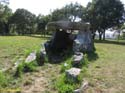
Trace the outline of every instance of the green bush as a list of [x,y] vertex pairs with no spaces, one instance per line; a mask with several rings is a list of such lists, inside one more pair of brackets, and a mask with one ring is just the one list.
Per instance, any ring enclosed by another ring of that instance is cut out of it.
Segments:
[[61,73],[62,73],[71,68],[71,65],[67,63],[65,63],[61,65]]
[[23,52],[25,52],[25,57],[26,57],[31,53],[34,51],[31,49],[27,49]]
[[60,77],[55,84],[55,88],[60,92],[58,93],[73,93],[74,88],[74,84],[71,84],[65,83],[65,80],[66,78],[64,74],[61,76]]
[[72,57],[68,58],[61,66],[61,73],[62,73],[71,68],[72,67],[71,63],[72,59]]
[[28,63],[24,62],[18,66],[15,74],[16,77],[21,77],[22,75],[22,73],[31,72],[36,71],[36,66],[38,65],[34,62],[32,62]]
[[38,50],[36,53],[36,60],[38,65],[41,66],[46,62],[48,62],[48,57],[45,55],[41,56],[41,52]]

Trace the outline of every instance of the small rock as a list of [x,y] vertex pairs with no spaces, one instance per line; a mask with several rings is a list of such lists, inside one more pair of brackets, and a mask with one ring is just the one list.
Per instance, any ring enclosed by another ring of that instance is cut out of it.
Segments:
[[83,53],[79,52],[76,52],[74,56],[73,57],[73,61],[81,61],[83,58]]
[[42,49],[41,49],[40,53],[40,57],[38,61],[40,61],[38,63],[40,64],[38,65],[43,65],[44,64],[46,55],[46,51]]
[[82,62],[83,58],[83,53],[79,52],[76,52],[74,56],[73,55],[73,59],[72,63],[74,67],[79,67],[81,62]]
[[17,60],[14,64],[14,66],[15,68],[19,66],[18,65],[24,60],[21,58]]
[[67,66],[69,65],[66,63],[64,63],[65,68]]
[[34,51],[33,53],[29,53],[31,54],[26,58],[25,62],[31,62],[35,60],[36,60],[36,53]]
[[80,89],[76,89],[76,91],[75,89],[73,93],[81,93],[81,90]]
[[45,56],[46,54],[46,53],[45,49],[41,49],[41,54]]
[[87,89],[89,85],[90,84],[86,81],[87,82],[83,82],[81,88],[80,87],[81,93],[82,93],[86,90],[84,89]]
[[86,81],[87,82],[83,82],[80,88],[75,90],[74,89],[74,93],[84,93],[84,92],[88,87],[89,83]]
[[68,70],[66,70],[66,75],[68,79],[70,79],[74,81],[76,81],[80,73],[81,69],[77,68],[72,68]]

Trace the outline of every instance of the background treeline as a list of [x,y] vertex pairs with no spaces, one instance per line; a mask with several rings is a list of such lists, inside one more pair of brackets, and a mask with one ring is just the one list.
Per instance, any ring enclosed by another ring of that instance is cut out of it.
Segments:
[[91,29],[93,37],[94,39],[95,31],[98,31],[100,39],[102,39],[102,35],[103,35],[103,39],[105,39],[105,30],[109,28],[121,28],[123,29],[125,27],[123,23],[124,23],[125,19],[125,13],[124,6],[120,0],[92,0],[92,2],[89,2],[87,6],[85,7],[77,3],[73,4],[73,3],[68,4],[63,7],[62,8],[53,10],[50,14],[46,15],[40,15],[40,14],[37,16],[29,11],[25,9],[18,9],[13,13],[11,9],[8,6],[8,1],[4,0],[0,0],[0,35],[23,35],[40,34],[44,34],[45,30],[45,27],[48,22],[53,21],[63,20],[76,21],[89,22],[91,26]]

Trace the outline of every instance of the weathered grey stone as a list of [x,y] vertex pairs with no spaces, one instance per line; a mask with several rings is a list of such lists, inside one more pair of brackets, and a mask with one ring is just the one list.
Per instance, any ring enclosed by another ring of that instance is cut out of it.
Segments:
[[84,81],[86,82],[83,82],[80,88],[81,93],[82,93],[87,89],[89,85],[88,81]]
[[87,51],[92,51],[93,49],[93,43],[91,33],[90,31],[79,31],[79,32],[75,40],[74,39],[73,47],[73,51],[75,52],[79,52],[82,51],[80,52]]
[[43,65],[45,61],[46,53],[47,52],[43,49],[41,49],[40,53],[40,57],[38,61],[40,61],[38,63],[39,65]]
[[76,91],[75,89],[73,93],[81,93],[81,90],[80,89],[76,89]]
[[83,62],[83,53],[79,52],[76,52],[74,56],[73,55],[73,59],[72,63],[74,67],[78,67],[82,64],[80,63]]
[[72,68],[68,70],[66,70],[66,75],[67,79],[69,79],[75,81],[77,80],[80,73],[81,69],[77,68]]
[[21,58],[17,60],[14,64],[15,69],[17,66],[18,68],[18,66],[21,62],[22,64],[23,58]]
[[41,54],[45,56],[46,54],[46,53],[45,49],[41,49]]
[[89,84],[87,81],[86,82],[82,82],[82,84],[80,88],[75,90],[74,89],[74,93],[84,93],[84,91],[88,88]]
[[73,61],[75,62],[76,61],[80,62],[83,58],[83,53],[79,52],[76,52],[74,56],[73,57]]
[[36,60],[36,53],[34,51],[32,54],[31,52],[27,58],[26,58],[25,62],[31,62],[35,60]]

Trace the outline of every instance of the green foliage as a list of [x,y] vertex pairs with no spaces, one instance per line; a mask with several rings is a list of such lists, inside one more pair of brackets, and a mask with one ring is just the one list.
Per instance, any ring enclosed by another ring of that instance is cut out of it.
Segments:
[[17,9],[16,11],[11,17],[9,21],[10,25],[13,29],[15,31],[20,35],[30,34],[34,32],[35,28],[35,22],[36,18],[35,20],[35,15],[28,11],[29,10],[23,9]]
[[31,49],[27,49],[23,52],[25,52],[25,57],[26,57],[31,53],[34,51]]
[[66,71],[67,70],[72,67],[71,63],[72,59],[72,57],[68,58],[65,62],[66,63],[62,63],[61,67],[61,71],[62,73]]
[[37,32],[35,33],[40,33],[45,34],[45,29],[48,22],[52,20],[51,19],[50,15],[42,16],[44,15],[38,15],[36,19],[37,23]]
[[51,20],[53,21],[64,20],[75,21],[77,17],[78,18],[81,18],[83,16],[84,12],[84,7],[81,5],[77,3],[73,4],[74,3],[69,3],[71,4],[66,5],[60,9],[57,9],[52,12],[51,16]]
[[64,74],[61,75],[63,76],[60,76],[58,80],[55,84],[55,88],[60,92],[58,93],[72,93],[74,88],[74,85],[66,83],[65,82],[66,78]]
[[83,80],[83,77],[89,77],[89,73],[87,71],[87,67],[89,62],[88,61],[87,56],[85,56],[83,61],[81,63],[81,67],[80,65],[81,70],[80,74],[74,82],[74,80],[70,78],[70,79],[67,78],[65,74],[65,70],[67,70],[71,68],[72,66],[72,57],[70,57],[65,61],[66,62],[62,64],[61,67],[61,75],[55,82],[55,86],[54,84],[55,88],[60,92],[58,93],[73,93],[73,90],[78,89],[76,88],[80,87],[81,84]]
[[5,3],[5,5],[0,3],[0,35],[8,35],[9,33],[9,25],[8,21],[11,15],[12,15],[12,11]]
[[36,60],[38,65],[41,65],[40,58],[40,51],[37,51],[36,56]]
[[4,73],[0,72],[0,87],[6,87],[8,85],[8,81],[7,77]]
[[21,77],[23,73],[36,71],[36,66],[38,65],[34,62],[32,62],[28,63],[24,62],[18,66],[16,70],[15,76],[17,77]]
[[38,50],[37,49],[36,56],[36,61],[39,66],[42,66],[46,61],[46,63],[50,61],[49,60],[47,56],[48,55],[41,55],[41,52]]
[[84,16],[83,20],[89,22],[90,22],[92,31],[96,31],[98,30],[100,36],[99,40],[100,38],[100,41],[103,34],[103,39],[105,39],[105,30],[112,27],[117,26],[123,23],[124,21],[123,15],[124,11],[124,7],[121,1],[119,0],[92,0],[92,1],[90,4],[89,2],[86,8],[86,16]]

